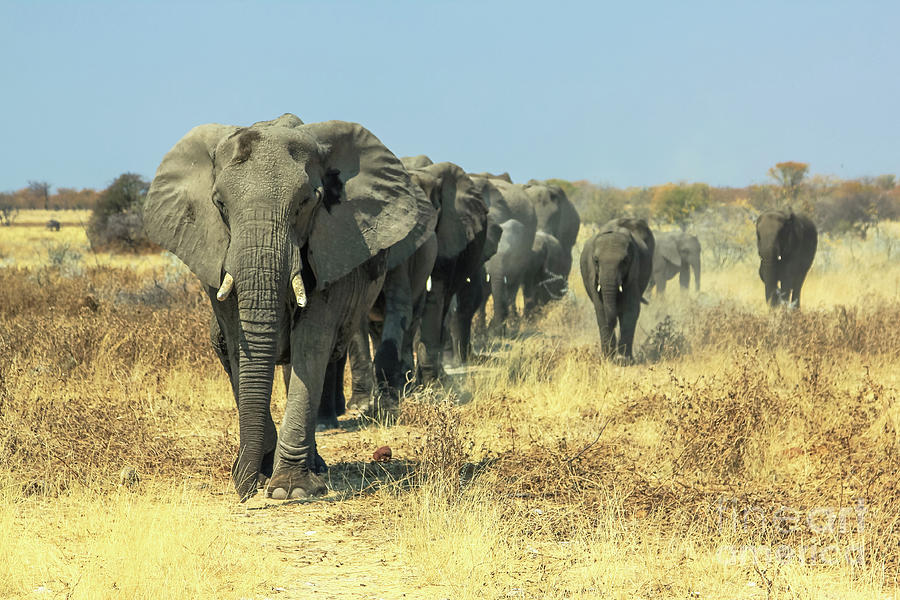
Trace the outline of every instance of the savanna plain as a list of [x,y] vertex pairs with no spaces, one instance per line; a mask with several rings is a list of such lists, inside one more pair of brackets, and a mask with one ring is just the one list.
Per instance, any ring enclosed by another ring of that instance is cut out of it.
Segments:
[[[113,255],[90,252],[82,225],[88,213],[25,211],[11,227],[0,227],[0,598],[896,598],[900,570],[900,402],[900,224],[887,221],[861,238],[822,236],[800,310],[770,310],[764,303],[751,220],[736,221],[715,232],[731,242],[727,256],[698,229],[705,251],[702,290],[685,292],[670,283],[664,300],[651,294],[638,323],[636,364],[624,366],[600,357],[596,322],[576,267],[566,296],[533,321],[521,320],[501,338],[475,337],[476,364],[452,371],[445,384],[404,397],[398,414],[376,419],[348,414],[339,428],[319,433],[320,452],[330,465],[328,497],[314,501],[274,502],[258,497],[239,505],[228,475],[237,445],[237,418],[228,384],[208,341],[209,301],[194,277],[170,254]],[[387,444],[393,451],[390,462],[373,462],[372,451]],[[42,227],[50,216],[63,222],[59,233]],[[272,403],[280,411],[284,393],[277,385]]]

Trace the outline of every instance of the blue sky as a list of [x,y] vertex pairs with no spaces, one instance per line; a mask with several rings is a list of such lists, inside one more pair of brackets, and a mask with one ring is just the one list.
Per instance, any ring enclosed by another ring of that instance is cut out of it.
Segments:
[[59,187],[103,187],[127,170],[151,177],[164,153],[194,125],[209,122],[247,124],[292,111],[307,122],[338,118],[363,123],[398,155],[426,153],[436,160],[452,160],[470,171],[509,171],[515,180],[557,177],[626,186],[685,180],[737,186],[764,181],[768,167],[783,159],[810,162],[812,172],[847,177],[899,172],[900,2],[438,2],[420,1],[302,2],[0,2],[0,116],[4,146],[0,170],[0,190],[18,189],[31,180],[46,180]]

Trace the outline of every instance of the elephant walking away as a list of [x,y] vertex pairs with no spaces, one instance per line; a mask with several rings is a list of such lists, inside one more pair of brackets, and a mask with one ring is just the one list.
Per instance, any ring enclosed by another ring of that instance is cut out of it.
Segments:
[[[647,288],[651,275],[655,239],[644,219],[620,218],[608,222],[584,246],[580,259],[581,274],[586,291],[594,306],[600,333],[601,349],[606,356],[612,357],[618,355],[629,361],[633,358],[633,340],[644,292]],[[617,342],[615,329],[618,323],[620,334]]]
[[799,309],[801,288],[815,256],[817,245],[817,228],[807,216],[796,214],[790,209],[768,211],[761,214],[756,223],[758,251],[760,258],[759,275],[765,286],[765,300],[773,307],[783,302]]
[[655,285],[658,295],[664,295],[667,281],[678,274],[680,287],[684,290],[689,289],[690,275],[693,269],[695,288],[698,292],[700,288],[700,264],[701,246],[697,236],[684,232],[667,232],[654,235],[656,243],[653,258],[653,270],[651,286]]
[[[212,334],[215,349],[230,379],[237,406],[240,440],[231,475],[241,501],[255,494],[262,477],[268,478],[266,494],[277,499],[322,495],[326,492],[315,437],[318,406],[325,386],[336,383],[338,366],[354,329],[377,297],[388,266],[388,254],[398,264],[416,251],[431,233],[425,228],[435,209],[400,162],[372,133],[358,124],[336,121],[307,124],[289,113],[277,119],[245,127],[211,124],[194,127],[163,157],[145,201],[144,222],[150,239],[177,255],[205,284],[214,312]],[[275,364],[287,365],[287,397],[282,425],[276,432],[270,409]]]

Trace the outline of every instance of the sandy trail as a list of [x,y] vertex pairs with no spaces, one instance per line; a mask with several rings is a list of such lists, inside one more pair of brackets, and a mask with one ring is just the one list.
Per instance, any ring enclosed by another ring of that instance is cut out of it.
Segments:
[[372,456],[365,456],[359,448],[358,432],[352,427],[318,433],[317,438],[321,451],[331,465],[328,497],[312,501],[301,500],[285,502],[267,500],[258,496],[234,511],[234,519],[247,534],[258,538],[259,544],[273,560],[280,562],[278,578],[271,581],[272,590],[257,597],[278,600],[309,598],[335,599],[354,598],[363,599],[446,598],[448,593],[436,587],[421,587],[409,566],[403,563],[398,546],[390,534],[391,526],[382,522],[381,511],[372,511],[373,494],[358,492],[375,481],[402,478],[406,473],[406,464],[396,460],[383,466],[370,462]]

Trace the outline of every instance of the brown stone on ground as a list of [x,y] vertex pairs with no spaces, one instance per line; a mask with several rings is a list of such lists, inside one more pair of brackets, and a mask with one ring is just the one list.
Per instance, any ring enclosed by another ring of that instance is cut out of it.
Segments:
[[392,454],[391,448],[388,446],[382,446],[375,450],[372,456],[373,460],[377,462],[387,462],[391,460]]

